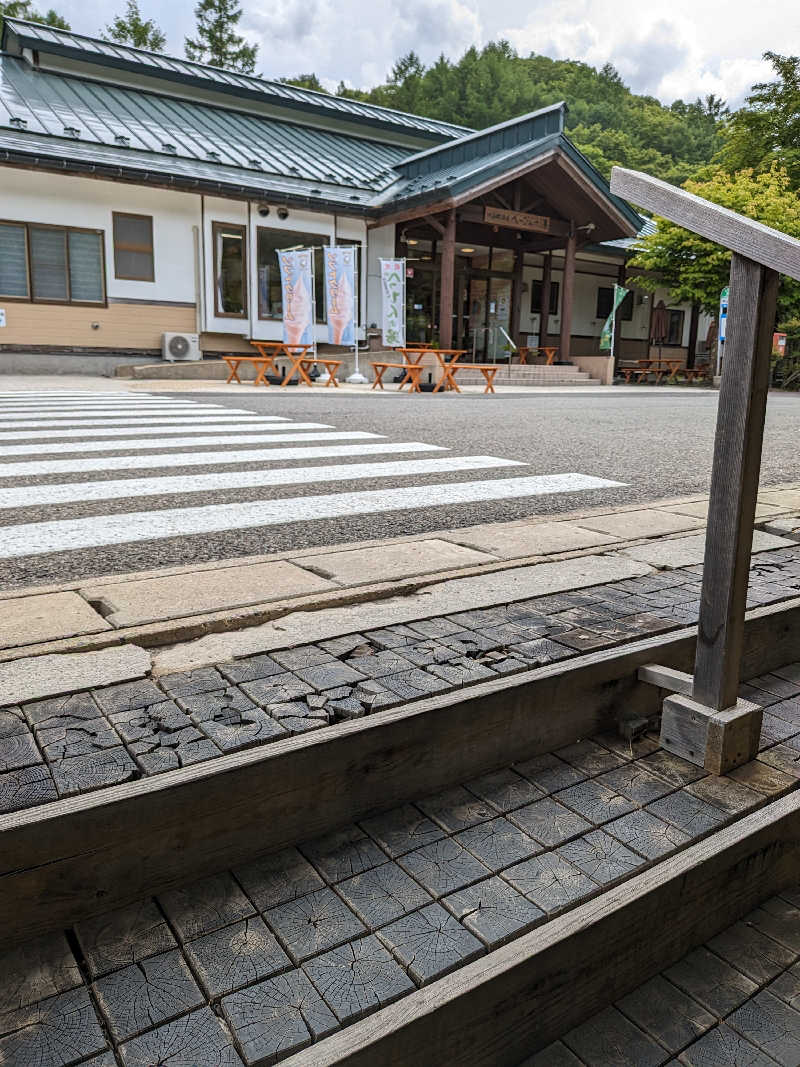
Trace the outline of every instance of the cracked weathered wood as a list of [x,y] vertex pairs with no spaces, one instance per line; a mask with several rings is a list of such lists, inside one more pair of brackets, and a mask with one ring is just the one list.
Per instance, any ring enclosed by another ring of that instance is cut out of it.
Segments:
[[759,984],[763,984],[775,977],[786,968],[796,962],[796,953],[742,922],[738,922],[709,941],[707,947],[717,955],[741,972]]
[[164,917],[152,900],[146,899],[109,913],[86,919],[76,925],[75,931],[91,976],[96,977],[172,948],[176,943]]
[[234,875],[259,910],[264,911],[283,903],[306,895],[324,886],[323,880],[296,848],[289,848],[233,869]]
[[444,831],[412,805],[408,804],[380,815],[360,820],[360,825],[394,858],[443,837]]
[[339,883],[337,889],[348,904],[369,929],[374,930],[419,907],[432,902],[432,896],[395,863],[385,863],[380,866]]
[[694,837],[702,835],[720,827],[729,818],[725,813],[684,790],[680,790],[648,805],[646,810]]
[[728,1025],[779,1063],[786,1065],[800,1063],[800,1013],[771,994],[768,990],[764,990],[736,1010],[726,1021]]
[[453,838],[489,868],[493,873],[542,851],[542,845],[507,819],[501,817],[460,832]]
[[56,933],[31,940],[15,948],[0,953],[0,1014],[22,1008],[81,985],[82,981],[80,971],[63,933]]
[[664,1049],[636,1026],[614,1007],[608,1007],[562,1037],[563,1043],[585,1063],[614,1063],[616,1067],[661,1067],[665,1058]]
[[561,791],[553,796],[553,799],[567,806],[596,825],[600,825],[633,810],[635,805],[625,797],[595,780],[590,779]]
[[643,865],[644,860],[619,841],[602,830],[593,831],[581,838],[575,839],[559,847],[558,853],[598,884],[605,885],[627,878]]
[[228,871],[216,875],[160,895],[159,902],[178,933],[185,940],[191,940],[243,918],[254,915],[254,908]]
[[513,867],[503,873],[503,878],[535,904],[539,908],[549,915],[553,915],[576,903],[580,899],[597,892],[598,885],[556,852],[542,854]]
[[722,1022],[697,1041],[682,1057],[682,1062],[688,1067],[705,1067],[706,1063],[718,1067],[774,1067],[775,1061],[726,1024]]
[[375,936],[371,935],[358,941],[350,942],[304,964],[304,969],[341,1022],[348,1023],[398,999],[416,988],[414,983]]
[[401,918],[381,930],[378,935],[382,941],[416,981],[422,985],[442,976],[482,954],[485,950],[481,942],[462,926],[439,904],[435,903]]
[[[102,907],[109,909],[173,885],[188,876],[201,877],[224,865],[240,864],[252,856],[253,839],[267,852],[312,834],[323,834],[374,809],[376,789],[387,807],[404,802],[516,760],[518,769],[534,756],[612,726],[612,715],[622,699],[629,714],[646,717],[658,707],[658,690],[635,680],[637,666],[654,660],[683,669],[691,664],[692,634],[684,629],[669,639],[649,639],[623,649],[484,683],[465,693],[452,693],[296,738],[228,755],[156,778],[115,786],[102,796],[71,799],[65,807],[3,816],[4,848],[0,861],[3,891],[0,895],[0,943],[22,940],[44,930],[62,927]],[[800,637],[800,606],[758,607],[748,618],[748,651],[744,667],[752,676],[793,660]],[[787,788],[787,778],[759,763],[757,772],[736,770],[731,776],[770,796]],[[317,803],[309,810],[306,795],[296,784],[314,779]],[[146,837],[150,863],[137,860]],[[94,880],[87,893],[85,869],[90,861]],[[262,817],[265,806],[277,814],[267,823]],[[495,814],[484,804],[486,820]],[[107,833],[112,818],[116,833]]]
[[591,824],[573,811],[551,797],[545,797],[540,800],[510,813],[508,818],[544,847],[554,847],[591,829]]
[[138,777],[140,773],[131,757],[123,747],[120,746],[89,755],[68,758],[51,765],[51,771],[59,797],[71,797],[79,794],[129,781]]
[[49,768],[40,763],[33,766],[16,771],[0,774],[0,813],[13,812],[40,805],[57,799],[58,794]]
[[719,1018],[723,1018],[754,994],[758,988],[757,984],[719,956],[700,946],[664,972],[664,976]]
[[598,782],[638,804],[644,804],[662,797],[674,790],[675,786],[655,776],[643,767],[639,759],[600,776]]
[[716,1017],[706,1010],[662,976],[656,976],[616,1003],[621,1011],[642,1030],[654,1038],[670,1052],[675,1054],[712,1028],[717,1022]]
[[605,831],[649,860],[661,859],[691,842],[691,837],[685,832],[658,818],[648,811],[637,810],[605,825]]
[[442,899],[441,903],[490,949],[517,937],[546,918],[544,912],[500,878],[495,876],[468,887]]
[[417,801],[417,805],[423,812],[449,832],[455,832],[488,820],[496,815],[494,808],[461,786],[456,786],[435,795]]
[[302,843],[299,847],[301,852],[322,874],[330,882],[337,882],[345,878],[351,877],[385,862],[387,857],[377,844],[356,826],[351,826],[334,833]]
[[18,1067],[65,1067],[106,1049],[108,1044],[100,1026],[87,989],[80,987],[20,1009],[0,1015],[0,1062]]
[[149,958],[96,980],[93,985],[94,994],[115,1040],[125,1041],[156,1025],[166,1022],[204,1004],[204,999],[180,952],[175,950]]
[[123,1060],[127,1067],[150,1067],[154,1064],[201,1064],[205,1067],[241,1067],[242,1061],[235,1049],[229,1033],[220,1019],[215,1016],[211,1009],[206,1007],[177,1019],[129,1041],[121,1046]]
[[444,838],[398,858],[398,861],[405,870],[428,890],[435,897],[448,894],[489,876],[490,870],[457,842],[450,838]]
[[338,1028],[338,1020],[304,973],[298,969],[225,997],[221,1002],[224,1015],[243,1050],[248,1065],[273,1063],[277,1059],[304,1048]]
[[282,971],[291,969],[292,963],[259,916],[223,928],[187,944],[186,951],[209,997],[215,998],[274,975]]
[[294,961],[299,964],[305,960],[367,932],[366,927],[331,889],[327,888],[278,906],[264,913],[266,920]]

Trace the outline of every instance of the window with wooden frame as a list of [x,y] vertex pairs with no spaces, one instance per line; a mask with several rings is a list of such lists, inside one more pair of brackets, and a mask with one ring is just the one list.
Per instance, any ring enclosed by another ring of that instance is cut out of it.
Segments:
[[212,228],[215,304],[215,317],[245,318],[247,314],[247,232],[244,226],[213,221]]
[[153,220],[152,216],[117,212],[112,212],[115,273],[116,279],[154,282],[154,265]]
[[664,343],[668,345],[681,346],[683,342],[684,324],[685,312],[681,309],[667,309],[667,336]]
[[93,305],[106,306],[104,248],[104,234],[102,230],[71,228],[39,224],[2,221],[0,225],[0,299],[41,303]]

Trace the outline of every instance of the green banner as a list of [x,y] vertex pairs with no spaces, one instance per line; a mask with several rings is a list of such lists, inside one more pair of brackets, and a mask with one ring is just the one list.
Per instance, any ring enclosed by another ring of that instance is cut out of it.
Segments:
[[614,286],[613,304],[612,309],[607,318],[601,332],[600,342],[599,346],[601,350],[610,350],[612,347],[612,339],[615,315],[620,305],[628,294],[629,290],[616,284]]

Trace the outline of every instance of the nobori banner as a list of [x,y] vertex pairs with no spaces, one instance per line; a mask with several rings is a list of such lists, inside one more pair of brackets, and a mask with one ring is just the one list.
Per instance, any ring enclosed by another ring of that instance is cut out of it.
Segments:
[[291,345],[314,344],[313,249],[302,249],[289,251],[278,251],[278,256],[281,276],[283,319],[283,342]]
[[405,284],[406,272],[404,259],[380,259],[383,304],[382,309],[382,341],[386,347],[401,347],[406,344],[405,299]]
[[356,246],[324,246],[326,304],[328,325],[328,341],[333,345],[355,345],[356,293],[355,265],[356,255]]

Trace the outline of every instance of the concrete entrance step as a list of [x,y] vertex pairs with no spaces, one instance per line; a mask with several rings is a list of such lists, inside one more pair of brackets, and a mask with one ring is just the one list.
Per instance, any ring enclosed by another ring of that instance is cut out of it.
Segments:
[[[571,364],[550,366],[542,365],[520,366],[516,365],[500,367],[494,381],[495,386],[508,385],[518,386],[533,385],[556,385],[571,384],[600,385],[600,381],[591,377],[588,373]],[[459,384],[472,385],[484,383],[483,375],[478,371],[473,371],[466,364],[458,377]]]

